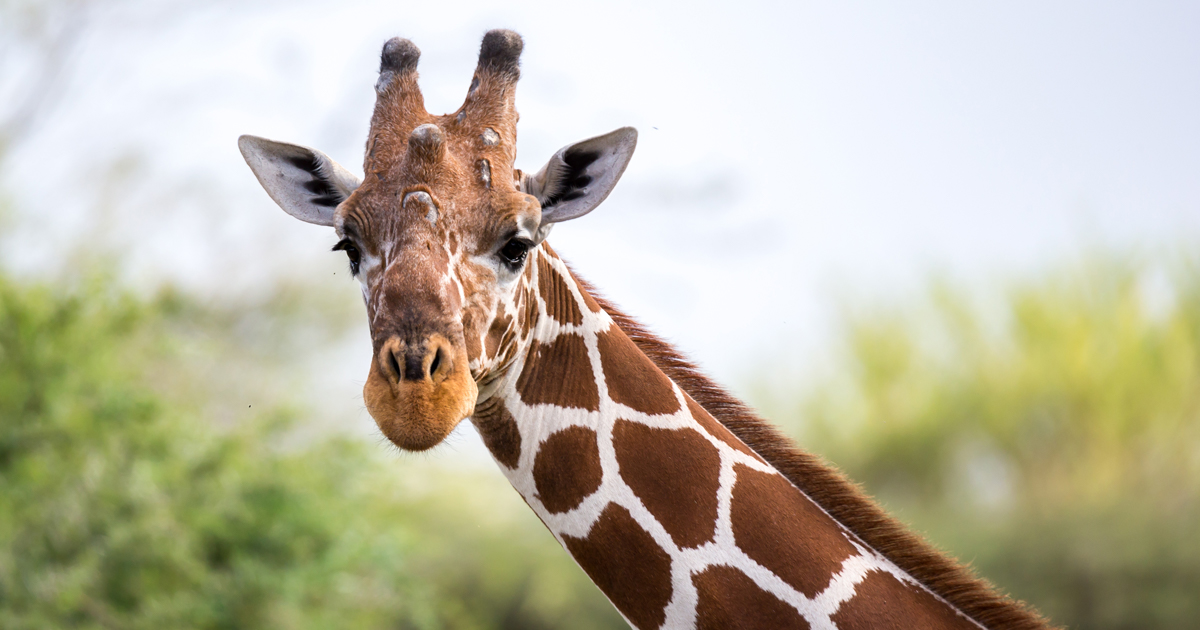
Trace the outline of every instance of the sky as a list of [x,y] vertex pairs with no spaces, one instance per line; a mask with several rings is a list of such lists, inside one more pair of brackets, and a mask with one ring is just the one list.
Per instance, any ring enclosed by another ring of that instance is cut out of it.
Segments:
[[[604,204],[589,216],[557,226],[549,241],[593,284],[737,390],[755,370],[802,371],[824,356],[847,301],[895,301],[915,294],[934,275],[980,285],[1068,261],[1095,246],[1152,251],[1196,244],[1200,222],[1200,4],[1183,2],[948,2],[429,3],[353,0],[338,3],[292,2],[173,4],[128,1],[94,7],[58,103],[6,162],[0,181],[16,202],[0,262],[31,275],[67,264],[80,242],[108,243],[126,262],[129,284],[146,288],[173,281],[208,299],[257,293],[286,277],[358,301],[330,230],[301,223],[280,212],[258,186],[235,147],[243,132],[313,146],[359,173],[382,42],[399,34],[421,47],[421,84],[429,112],[452,112],[464,98],[484,31],[513,28],[526,39],[516,103],[521,114],[517,167],[534,172],[559,147],[630,124],[640,130],[638,149],[620,184]],[[326,378],[335,406],[353,396],[365,377],[369,351],[365,322]],[[22,67],[16,57],[0,63],[8,86]]]

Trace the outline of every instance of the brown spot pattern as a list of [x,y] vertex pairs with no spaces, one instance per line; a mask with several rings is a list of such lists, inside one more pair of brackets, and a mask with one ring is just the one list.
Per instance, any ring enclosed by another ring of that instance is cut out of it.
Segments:
[[522,331],[527,329],[527,319],[525,313],[526,296],[527,292],[525,291],[523,286],[519,286],[516,291],[514,298],[514,307],[515,315]]
[[609,330],[598,334],[597,341],[609,396],[613,401],[647,414],[671,414],[680,408],[670,380],[654,365],[618,327],[612,326]]
[[636,521],[625,508],[616,504],[608,504],[584,539],[563,535],[564,545],[592,580],[636,628],[645,629],[658,628],[665,620],[665,607],[669,602],[672,594],[670,557]]
[[708,412],[689,396],[685,394],[685,399],[692,418],[708,433],[715,438],[724,442],[736,450],[762,461],[761,457],[735,436],[726,428],[715,420]]
[[521,287],[518,290],[515,307],[516,308],[519,325],[522,331],[526,331],[530,329],[532,322],[536,321],[538,314],[538,305],[536,300],[527,289],[528,280],[523,278]]
[[740,630],[764,630],[807,629],[811,626],[794,608],[762,589],[740,570],[729,566],[715,565],[695,575],[692,579],[698,593],[696,626],[698,630],[726,630],[732,628]]
[[519,462],[522,439],[516,422],[505,406],[501,403],[496,409],[486,414],[477,414],[472,419],[485,445],[497,461],[510,468],[516,468]]
[[512,334],[509,329],[512,327],[512,317],[506,312],[504,304],[500,304],[498,310],[486,335],[484,341],[487,358],[495,358],[500,347],[511,340]]
[[540,446],[534,462],[533,475],[539,499],[550,513],[563,513],[575,508],[588,496],[599,488],[602,480],[602,473],[596,432],[586,427],[573,426],[551,434]]
[[544,344],[535,340],[531,345],[525,364],[516,384],[516,388],[524,402],[531,405],[543,403],[563,407],[581,408],[593,411],[599,410],[599,394],[583,337],[575,334],[562,334],[549,344]]
[[832,519],[781,475],[760,472],[739,464],[735,468],[736,480],[732,491],[731,522],[736,544],[752,559],[777,575],[787,583],[809,598],[826,589],[832,576],[839,571],[843,560],[856,553],[856,549],[841,535],[840,529]]
[[695,547],[712,539],[715,533],[718,508],[720,457],[716,449],[696,431],[689,429],[658,429],[618,419],[614,427],[613,442],[621,477],[633,491],[680,548]]
[[[953,559],[937,550],[887,514],[856,485],[818,457],[800,449],[773,426],[706,376],[675,349],[598,294],[596,298],[605,311],[666,374],[732,432],[861,539],[954,606],[987,627],[1027,630],[1050,629],[1053,625],[1024,603],[1007,598]],[[584,291],[593,291],[586,282],[574,276]]]
[[539,293],[546,305],[548,315],[561,323],[578,326],[583,323],[582,313],[568,286],[557,272],[553,269],[545,256],[540,256],[538,260],[538,283]]
[[[571,281],[578,289],[582,297],[586,307],[591,311],[595,313],[603,312],[604,308],[591,294],[592,287],[585,282],[580,280],[568,266],[568,273]],[[552,255],[557,259],[561,260],[553,251],[547,248],[547,252]]]
[[924,590],[901,582],[888,572],[872,571],[856,586],[855,596],[843,604],[831,618],[840,630],[903,630],[911,628],[949,628],[977,629],[976,625],[959,615],[951,608]]

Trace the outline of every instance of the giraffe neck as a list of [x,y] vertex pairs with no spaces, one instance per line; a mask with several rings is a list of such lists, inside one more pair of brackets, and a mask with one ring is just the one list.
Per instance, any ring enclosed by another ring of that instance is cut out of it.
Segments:
[[751,628],[848,628],[871,627],[975,628],[979,626],[843,527],[667,377],[598,304],[547,245],[531,252],[527,327],[515,336],[516,353],[506,374],[494,382],[472,418],[505,475],[556,538],[636,628],[744,627]]

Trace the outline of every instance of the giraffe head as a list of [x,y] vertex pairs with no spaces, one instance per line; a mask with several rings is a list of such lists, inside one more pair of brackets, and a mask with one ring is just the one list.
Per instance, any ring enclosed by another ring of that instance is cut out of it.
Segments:
[[544,240],[553,224],[587,214],[609,194],[627,165],[636,144],[636,131],[629,127],[562,148],[533,176],[515,169],[517,112],[514,104],[522,39],[512,31],[494,30],[486,33],[466,100],[456,112],[437,117],[426,112],[417,81],[418,48],[410,41],[394,37],[384,45],[361,181],[323,153],[310,148],[248,136],[239,138],[239,148],[265,190],[287,213],[304,221],[336,229],[336,250],[344,250],[365,298],[374,352],[364,390],[365,405],[384,434],[403,450],[425,450],[441,442],[475,408],[480,386],[507,368],[521,334],[520,295],[527,287],[526,254]]

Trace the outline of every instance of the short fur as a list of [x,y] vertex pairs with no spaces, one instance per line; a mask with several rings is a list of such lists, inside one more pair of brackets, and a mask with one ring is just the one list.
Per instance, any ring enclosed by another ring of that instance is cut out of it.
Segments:
[[657,366],[713,416],[820,506],[867,544],[966,615],[987,628],[1009,630],[1052,629],[1046,620],[1023,603],[1000,594],[992,585],[941,552],[887,514],[856,484],[816,456],[798,448],[772,425],[705,375],[675,349],[600,295],[571,269],[581,288],[590,293],[616,323]]

